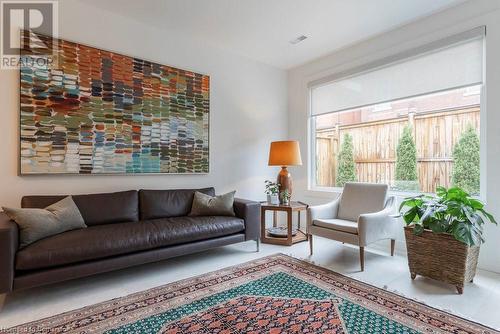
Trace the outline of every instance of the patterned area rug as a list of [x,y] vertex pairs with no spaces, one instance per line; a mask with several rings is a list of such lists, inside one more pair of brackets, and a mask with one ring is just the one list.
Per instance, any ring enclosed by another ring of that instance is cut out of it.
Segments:
[[283,255],[274,255],[250,262],[113,300],[6,330],[10,333],[161,333],[169,334],[206,333],[353,333],[357,334],[370,333],[500,333],[484,326],[460,318],[363,283],[315,265]]

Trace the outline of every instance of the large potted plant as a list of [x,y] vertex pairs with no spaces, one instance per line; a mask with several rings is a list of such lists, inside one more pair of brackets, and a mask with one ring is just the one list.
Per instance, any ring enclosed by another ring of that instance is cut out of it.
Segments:
[[497,224],[493,216],[484,209],[484,204],[479,200],[472,197],[462,189],[457,187],[448,188],[437,187],[436,196],[422,195],[404,199],[399,208],[406,224],[405,231],[409,265],[412,279],[420,275],[452,284],[456,286],[458,292],[462,295],[465,282],[472,282],[476,272],[480,246],[484,242],[483,233],[483,225],[488,222]]

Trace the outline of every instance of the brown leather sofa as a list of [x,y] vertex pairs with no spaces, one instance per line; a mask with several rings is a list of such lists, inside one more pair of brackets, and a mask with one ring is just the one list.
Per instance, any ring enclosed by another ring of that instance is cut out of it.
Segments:
[[[156,261],[221,246],[249,240],[256,240],[258,249],[260,214],[260,203],[236,198],[234,205],[235,217],[210,216],[202,217],[189,217],[195,189],[182,189],[180,190],[146,190],[72,196],[88,227],[84,229],[69,231],[40,240],[20,250],[18,248],[18,225],[9,219],[4,212],[0,213],[0,293],[58,282]],[[24,196],[20,205],[25,208],[43,208],[60,200],[66,196]],[[214,188],[196,189],[211,196],[215,194]]]

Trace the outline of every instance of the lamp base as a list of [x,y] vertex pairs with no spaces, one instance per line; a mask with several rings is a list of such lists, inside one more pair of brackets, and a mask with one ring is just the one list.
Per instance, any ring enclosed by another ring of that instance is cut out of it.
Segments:
[[279,185],[280,203],[283,204],[283,200],[281,194],[283,191],[287,190],[291,197],[292,191],[292,178],[286,166],[282,166],[277,178],[277,182]]

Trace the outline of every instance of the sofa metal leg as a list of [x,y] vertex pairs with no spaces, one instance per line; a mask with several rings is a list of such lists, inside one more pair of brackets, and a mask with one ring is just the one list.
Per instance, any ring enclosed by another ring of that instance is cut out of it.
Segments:
[[365,261],[364,247],[360,247],[359,252],[360,250],[360,260],[361,270],[363,273],[364,269],[364,259]]
[[256,252],[259,252],[260,250],[260,239],[258,238],[254,241],[256,241]]
[[310,233],[308,237],[309,241],[310,251],[310,255],[313,255],[313,235],[311,234]]
[[396,240],[392,239],[391,240],[391,256],[394,256],[395,250],[395,244]]

